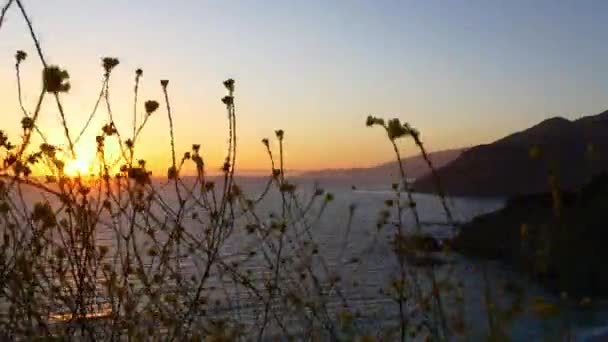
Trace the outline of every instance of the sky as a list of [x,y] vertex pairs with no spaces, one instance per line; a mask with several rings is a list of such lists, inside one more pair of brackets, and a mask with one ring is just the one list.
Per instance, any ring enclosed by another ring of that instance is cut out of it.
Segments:
[[[285,129],[286,168],[297,170],[370,166],[393,159],[391,148],[382,131],[365,127],[365,118],[370,114],[388,118],[397,117],[419,129],[430,151],[487,143],[555,115],[572,119],[608,110],[608,2],[602,0],[542,1],[515,0],[389,1],[319,1],[178,1],[24,0],[25,5],[50,63],[60,65],[70,71],[72,90],[63,97],[72,134],[82,126],[93,106],[103,77],[99,59],[106,56],[118,57],[121,63],[112,74],[111,98],[118,129],[131,131],[134,69],[144,69],[140,99],[163,100],[159,79],[169,79],[178,154],[188,150],[193,143],[200,143],[208,165],[221,165],[227,138],[227,116],[220,100],[225,93],[222,80],[235,78],[239,153],[237,162],[240,169],[266,169],[270,166],[260,139],[274,136],[274,129]],[[23,66],[24,94],[28,107],[33,108],[40,85],[41,66],[21,14],[12,7],[0,32],[0,128],[14,135],[20,134],[20,115],[15,84],[14,53],[20,49],[30,54]],[[166,113],[158,110],[150,120],[141,141],[139,154],[160,171],[168,167],[170,147]],[[53,139],[62,139],[56,108],[43,106],[40,125],[48,129]],[[83,154],[94,149],[94,140],[108,116],[102,109],[78,148]],[[406,141],[401,145],[404,155],[415,154],[415,145]]]

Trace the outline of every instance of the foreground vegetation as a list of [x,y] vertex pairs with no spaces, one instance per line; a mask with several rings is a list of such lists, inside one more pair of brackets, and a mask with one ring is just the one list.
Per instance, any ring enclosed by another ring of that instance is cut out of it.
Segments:
[[503,210],[478,217],[463,227],[460,235],[454,239],[452,246],[460,252],[473,256],[503,260],[533,277],[555,292],[562,293],[581,299],[587,297],[606,297],[608,293],[608,276],[603,266],[608,257],[607,250],[604,246],[608,237],[605,225],[608,208],[608,174],[604,173],[595,177],[592,181],[577,192],[565,192],[560,194],[560,207],[556,208],[554,199],[551,193],[515,197],[509,200]]
[[[0,171],[0,222],[2,241],[0,248],[0,338],[7,340],[62,339],[105,340],[263,340],[279,336],[285,339],[355,341],[428,339],[434,341],[467,339],[462,290],[451,264],[415,267],[408,261],[426,259],[441,249],[424,235],[416,202],[410,188],[399,186],[408,180],[397,141],[408,138],[417,145],[431,172],[448,227],[455,224],[440,181],[417,130],[398,119],[367,118],[367,125],[382,129],[399,165],[401,183],[393,185],[392,198],[384,202],[374,232],[389,231],[395,271],[377,293],[395,309],[378,327],[361,324],[372,315],[356,309],[355,301],[344,293],[349,279],[341,279],[338,270],[348,266],[355,274],[367,253],[330,263],[320,250],[315,233],[321,218],[330,208],[335,196],[317,187],[308,193],[297,187],[285,172],[283,144],[288,135],[282,130],[275,131],[273,141],[264,138],[260,147],[266,150],[270,166],[265,188],[259,193],[247,194],[234,174],[238,154],[237,141],[236,82],[230,78],[223,83],[227,94],[223,98],[228,120],[226,156],[219,177],[209,177],[201,146],[195,142],[189,151],[176,151],[168,80],[160,80],[161,101],[147,100],[141,105],[138,92],[145,73],[140,69],[134,71],[132,127],[124,131],[115,126],[110,93],[110,78],[120,64],[118,58],[102,58],[102,86],[90,118],[96,117],[98,106],[105,106],[108,115],[103,127],[83,127],[78,135],[68,130],[69,115],[62,104],[71,89],[68,70],[48,64],[21,0],[9,0],[3,9],[0,24],[11,5],[18,10],[27,23],[43,66],[41,87],[34,107],[22,102],[20,72],[29,55],[17,50],[15,64],[23,135],[15,137],[0,133],[0,146],[3,162]],[[171,159],[165,175],[154,177],[144,161],[135,159],[138,140],[150,117],[163,111],[169,124]],[[75,176],[65,173],[66,163],[76,158],[75,149],[86,129],[96,129],[95,177]],[[63,124],[65,145],[48,144],[46,128],[38,125],[44,101],[53,101]],[[507,340],[509,316],[496,314],[498,309],[489,291],[485,298],[488,310],[488,339]],[[340,256],[346,252],[355,207],[351,207]],[[188,164],[197,172],[193,179],[181,175]],[[118,157],[109,156],[108,145],[119,145]],[[45,170],[46,177],[32,177],[33,170]],[[262,206],[265,201],[273,202],[275,208],[269,212]],[[514,308],[508,312],[517,313],[522,308]],[[410,226],[404,218],[414,218]]]

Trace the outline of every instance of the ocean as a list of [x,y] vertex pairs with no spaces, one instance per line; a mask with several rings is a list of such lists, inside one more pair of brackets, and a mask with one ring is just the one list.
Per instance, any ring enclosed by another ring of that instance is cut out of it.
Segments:
[[[396,200],[394,191],[387,184],[369,184],[353,186],[347,182],[322,182],[317,185],[325,190],[320,200],[312,201],[315,185],[313,180],[295,178],[296,195],[303,208],[289,207],[288,211],[307,210],[306,229],[299,232],[309,234],[317,249],[311,263],[323,280],[340,279],[339,285],[325,287],[324,304],[331,315],[336,315],[347,306],[350,311],[358,313],[354,320],[357,330],[364,332],[373,332],[395,323],[399,306],[382,291],[400,269],[390,241],[396,232],[390,222],[398,218],[391,212],[388,222],[379,229],[377,224],[380,213],[386,209],[386,200]],[[559,299],[498,262],[470,259],[454,253],[442,254],[441,258],[447,265],[436,268],[440,277],[449,267],[451,279],[463,285],[465,329],[470,340],[483,340],[488,330],[487,316],[484,294],[488,287],[501,301],[508,302],[512,295],[504,291],[506,282],[515,282],[525,288],[524,308],[531,308],[539,296],[552,303]],[[594,336],[604,333],[608,323],[608,306],[600,303],[585,307],[568,307],[552,318],[542,319],[527,309],[510,323],[507,329],[514,341],[554,340],[567,324],[578,341],[591,341]],[[205,314],[247,324],[257,322],[261,309],[261,302],[235,284],[228,275],[217,269],[202,289],[207,300],[216,304]],[[223,241],[219,254],[223,263],[238,263],[241,272],[251,275],[252,283],[258,284],[274,274],[263,258],[267,248],[259,236],[247,232],[244,225],[252,219],[236,214],[235,228]],[[448,224],[438,197],[424,194],[413,194],[423,231],[441,241],[454,236],[458,231]],[[504,204],[504,198],[449,198],[448,203],[456,222],[465,222],[479,215],[500,209]],[[125,217],[104,216],[100,220],[94,231],[96,245],[109,247],[107,262],[122,248],[115,229]],[[205,267],[207,259],[204,254],[184,247],[180,253],[179,272],[185,279],[197,279]],[[272,188],[256,206],[257,222],[268,223],[275,217],[282,215],[281,193]],[[154,207],[150,210],[159,214],[168,210],[179,210],[178,200],[173,184],[155,181],[154,185],[167,208]],[[266,178],[237,178],[237,182],[243,193],[253,198],[265,191]],[[182,224],[187,233],[204,241],[206,232],[200,219],[184,215]],[[42,198],[41,193],[30,189],[24,193],[22,205],[29,206]],[[417,230],[412,214],[406,210],[402,218],[408,234]],[[149,247],[147,232],[134,232],[142,251]],[[50,317],[61,322],[61,306],[50,306]],[[142,263],[152,270],[158,263],[156,257],[147,255]],[[294,270],[302,262],[293,248]],[[333,194],[333,200],[327,203],[321,199],[328,193]],[[269,328],[270,333],[280,335],[280,330],[275,326]],[[144,222],[150,218],[142,216],[135,219]],[[103,288],[103,277],[99,277],[99,289]],[[100,294],[97,301],[104,302],[107,298]],[[253,250],[259,251],[255,257],[248,257]],[[285,256],[291,255],[285,242]],[[297,238],[286,233],[286,240]],[[302,324],[295,317],[291,324]],[[177,284],[166,284],[168,289]],[[406,195],[402,194],[402,200],[407,201]],[[294,281],[291,276],[285,281]]]

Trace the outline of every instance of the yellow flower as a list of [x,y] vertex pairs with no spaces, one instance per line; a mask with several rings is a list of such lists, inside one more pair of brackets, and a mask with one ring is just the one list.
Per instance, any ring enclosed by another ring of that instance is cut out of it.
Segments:
[[520,230],[520,235],[522,240],[527,240],[529,233],[528,225],[524,223],[524,224],[521,225]]

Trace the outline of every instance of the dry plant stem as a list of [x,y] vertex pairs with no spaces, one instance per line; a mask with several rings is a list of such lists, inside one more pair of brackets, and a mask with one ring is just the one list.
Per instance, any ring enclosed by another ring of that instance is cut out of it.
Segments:
[[141,70],[138,70],[135,80],[134,91],[133,113],[133,134],[132,136],[133,144],[135,139],[137,126],[137,110],[138,98],[139,86],[141,75]]
[[[268,312],[273,299],[274,289],[273,285],[278,283],[281,255],[283,248],[283,227],[280,228],[279,245],[278,252],[277,252],[275,264],[274,281],[272,285],[268,289],[268,298],[265,305],[263,322],[258,335],[258,341],[262,340],[264,331],[268,322]],[[279,190],[285,184],[284,177],[284,168],[283,145],[283,135],[278,136],[279,144],[279,161],[280,173]],[[286,208],[286,202],[285,193],[281,190],[282,204],[282,219],[281,224],[285,224]]]
[[[354,206],[350,210],[343,237],[336,250],[339,261],[335,266],[319,250],[325,248],[314,233],[328,207],[331,197],[322,198],[317,192],[309,199],[300,195],[286,177],[283,134],[276,131],[279,147],[276,164],[267,141],[265,143],[273,173],[260,195],[247,197],[235,179],[237,144],[236,114],[232,86],[227,86],[230,98],[226,100],[229,124],[229,136],[224,171],[215,184],[213,177],[206,178],[202,159],[196,159],[197,175],[192,184],[179,176],[182,168],[192,157],[177,159],[172,112],[165,83],[163,89],[170,129],[173,179],[161,184],[150,178],[138,179],[125,169],[113,177],[104,149],[99,147],[96,156],[100,178],[95,180],[68,178],[55,168],[50,168],[57,177],[57,185],[48,185],[31,178],[13,176],[10,171],[0,178],[16,183],[6,201],[9,211],[0,213],[3,228],[14,222],[19,225],[7,234],[10,241],[0,265],[0,283],[17,284],[21,275],[34,274],[21,288],[0,287],[0,293],[19,313],[6,322],[9,333],[34,338],[44,335],[80,339],[136,340],[155,337],[175,341],[215,338],[215,325],[226,332],[253,308],[252,320],[241,334],[250,334],[262,341],[277,332],[285,336],[308,336],[315,339],[317,332],[332,340],[343,340],[335,311],[354,309],[339,278],[347,256],[365,257],[368,247],[359,254],[346,252],[354,220]],[[418,285],[418,273],[407,265],[407,255],[396,249],[400,268],[398,296],[391,294],[389,299],[400,303],[400,318],[392,317],[390,321],[400,323],[401,340],[405,340],[406,327],[420,317],[432,337],[439,339],[449,335],[441,316],[441,297],[428,314],[411,314],[407,308],[411,301],[423,298],[434,302]],[[136,75],[134,88],[132,146],[125,152],[121,136],[117,133],[123,160],[131,167],[137,139],[150,115],[137,117],[139,79]],[[52,225],[43,229],[41,221],[31,215],[34,209],[28,201],[26,187],[49,194],[44,203],[58,203],[49,209]],[[81,141],[104,96],[112,125],[113,121],[109,97],[109,72],[107,67],[100,94],[89,118],[74,142]],[[397,186],[396,248],[403,244],[406,227],[405,216],[407,208]],[[37,301],[39,297],[72,315],[70,321],[57,330],[47,323],[52,311]],[[268,218],[264,207],[256,208],[274,186],[279,192],[282,213]],[[106,302],[111,309],[110,319],[93,321],[84,318],[96,310],[90,306]],[[418,231],[420,224],[413,196],[408,189],[409,208],[415,217]],[[404,185],[407,179],[396,142],[392,140]],[[33,129],[26,132],[19,150],[24,157]],[[28,115],[37,120],[45,93],[43,89],[35,110]],[[352,324],[353,331],[364,334],[367,328],[356,319]],[[243,267],[264,267],[260,275],[245,273]],[[442,284],[432,273],[433,293],[438,292]],[[216,309],[209,303],[216,294],[223,302]],[[192,261],[192,274],[179,265],[186,260]],[[244,224],[250,239],[237,234]],[[32,265],[32,271],[22,269],[23,259]],[[111,247],[102,255],[100,245],[106,243]],[[233,251],[234,238],[244,245]],[[53,159],[45,155],[44,162],[51,165]],[[36,331],[38,325],[44,327],[42,334]],[[188,250],[187,257],[180,253],[180,249]],[[199,146],[192,151],[199,158]],[[177,195],[179,204],[172,203]],[[147,172],[144,162],[140,168]]]
[[17,86],[18,96],[18,100],[20,108],[24,116],[25,117],[29,117],[29,115],[23,104],[22,91],[21,81],[20,72],[20,64],[18,61],[15,66],[16,70]]
[[[405,341],[407,320],[405,317],[405,306],[404,289],[406,280],[405,261],[405,256],[398,245],[403,243],[404,240],[402,215],[401,194],[400,185],[398,185],[396,190],[397,194],[398,224],[397,236],[399,241],[395,241],[396,245],[396,251],[400,268],[400,283],[398,291],[398,299],[400,323],[400,327],[401,341]],[[394,152],[397,159],[402,183],[405,184],[409,203],[415,219],[416,227],[417,231],[420,231],[420,221],[417,210],[410,205],[414,202],[411,192],[407,183],[407,177],[403,165],[399,150],[395,141],[391,138],[391,142]],[[387,133],[389,129],[385,127]]]
[[443,187],[440,177],[429,156],[423,144],[418,135],[413,135],[414,142],[418,147],[426,163],[430,170],[437,188],[437,194],[439,195],[441,202],[443,208],[448,220],[448,224],[453,225],[455,222],[450,208],[447,203],[446,194]]
[[[410,209],[414,216],[417,232],[421,232],[420,218],[416,208],[416,203],[414,202],[412,193],[407,182],[407,178],[398,147],[394,139],[390,139],[398,164],[402,183],[405,183]],[[436,290],[436,281],[435,270],[431,269],[431,280],[433,283],[433,295],[438,306],[437,312],[440,320],[442,329],[444,334],[448,333],[446,320],[441,298],[438,290]],[[399,306],[401,325],[401,339],[405,341],[405,328],[406,320],[405,320],[403,295],[402,290],[399,294]],[[404,236],[402,231],[403,223],[401,217],[402,216],[400,200],[400,189],[398,186],[397,190],[398,224],[398,237],[402,242]],[[405,284],[405,262],[404,257],[401,252],[398,252],[399,263],[401,270],[401,279],[402,285]],[[451,213],[445,201],[445,196],[441,196],[443,205],[447,215],[451,222],[453,222]],[[421,142],[416,136],[415,139],[416,143],[424,156],[426,153]],[[432,168],[428,155],[425,157],[428,165]],[[388,127],[384,125],[386,132],[389,133]],[[435,333],[437,338],[441,338],[439,333]]]
[[[22,91],[21,79],[20,70],[20,62],[15,63],[16,75],[17,83],[18,99],[19,105],[24,117],[28,118],[30,116],[25,107],[23,102]],[[34,124],[34,128],[44,142],[46,143],[48,142],[45,136],[40,129],[37,124]]]
[[[35,44],[36,50],[41,61],[45,69],[49,68],[48,67],[38,39],[34,31],[31,21],[24,8],[21,0],[15,0],[17,4],[21,11],[22,15],[26,21],[31,37]],[[66,120],[65,113],[58,94],[56,91],[52,94],[54,95],[56,104],[59,111],[66,139],[68,140],[69,147],[73,158],[77,157],[76,156],[74,150],[74,146],[70,137],[68,126]],[[35,115],[33,121],[35,125],[37,116]]]
[[4,5],[0,11],[0,29],[1,29],[4,22],[5,16],[8,10],[11,6],[13,4],[14,0],[7,0],[6,4]]
[[417,232],[420,232],[421,230],[420,218],[416,208],[415,207],[416,204],[413,198],[413,195],[409,186],[402,159],[397,145],[395,140],[391,140],[392,147],[397,159],[400,173],[401,179],[406,188],[406,192],[409,203],[408,204],[414,217],[416,226]]
[[[46,68],[46,63],[38,40],[33,29],[31,22],[24,9],[20,1],[16,0],[16,2],[27,24],[29,29],[30,35],[34,42],[40,59],[44,67]],[[33,115],[32,121],[34,126],[38,130],[36,123],[40,113],[41,107],[44,97],[46,93],[46,90],[43,86],[35,108]],[[28,130],[23,141],[23,143],[17,155],[18,156],[17,160],[19,160],[25,151],[30,142],[32,131]],[[6,9],[12,3],[12,1],[8,1]],[[23,111],[27,114],[22,104],[21,106]],[[19,80],[19,70],[17,67],[18,76]],[[44,135],[40,134],[43,138],[44,140]],[[19,83],[18,87],[20,88],[20,81]],[[58,96],[57,99],[58,102]]]
[[84,125],[74,141],[75,146],[79,142],[84,133],[89,126],[96,113],[105,93],[105,88],[107,84],[109,78],[105,77],[101,87],[99,94],[92,111]]

